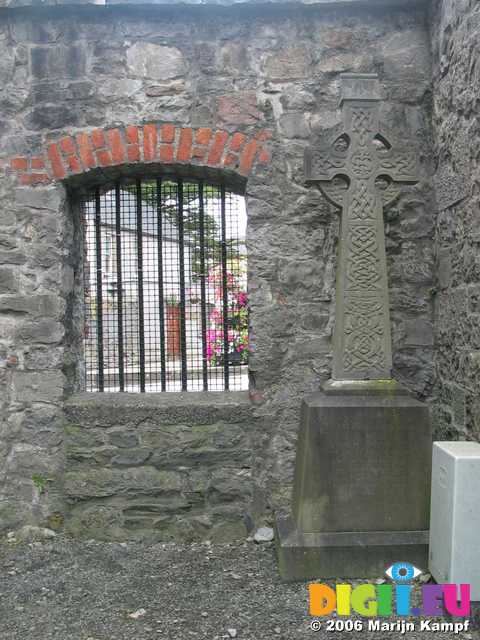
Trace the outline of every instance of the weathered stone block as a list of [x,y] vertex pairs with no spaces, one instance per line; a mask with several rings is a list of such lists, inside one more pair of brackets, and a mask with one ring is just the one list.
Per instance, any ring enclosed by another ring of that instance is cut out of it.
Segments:
[[142,80],[138,79],[134,79],[110,77],[105,80],[100,87],[98,87],[99,96],[103,102],[110,103],[113,95],[118,100],[131,98],[134,95],[142,88]]
[[15,371],[13,375],[13,380],[14,396],[17,402],[27,403],[36,402],[59,402],[63,395],[65,381],[63,373],[59,371],[30,372],[24,371]]
[[104,505],[90,505],[85,508],[75,510],[73,514],[66,522],[66,528],[67,532],[74,536],[91,538],[95,538],[101,540],[125,540],[125,534],[121,528],[122,524],[121,514],[118,508]]
[[125,448],[129,448],[138,446],[139,441],[139,437],[135,431],[127,431],[119,430],[117,431],[110,431],[108,434],[108,439],[111,444],[116,447]]
[[209,503],[213,505],[232,501],[240,499],[245,499],[249,494],[251,486],[251,481],[249,475],[244,471],[228,469],[214,471],[207,490],[207,498]]
[[62,253],[60,249],[52,248],[51,244],[43,243],[36,243],[32,252],[32,262],[36,267],[49,268],[56,264],[61,263],[62,257]]
[[326,31],[322,38],[323,43],[330,48],[335,49],[346,49],[351,48],[354,39],[357,34],[354,29],[341,28],[339,29],[330,29]]
[[24,354],[24,364],[26,369],[36,370],[55,369],[60,369],[64,361],[64,352],[63,347],[54,347],[50,345],[49,347],[28,347]]
[[385,39],[383,47],[383,53],[386,77],[396,81],[400,78],[419,77],[428,78],[430,59],[430,46],[425,32],[411,29],[392,34]]
[[68,446],[79,448],[93,448],[102,447],[105,443],[104,437],[104,432],[100,430],[86,429],[78,425],[72,424],[66,424],[64,427],[64,432],[66,444]]
[[127,50],[127,64],[131,73],[142,78],[147,78],[157,80],[165,80],[179,77],[185,73],[186,67],[184,58],[180,50],[175,47],[164,46],[146,42],[137,42]]
[[38,79],[67,78],[76,78],[84,75],[86,70],[86,53],[84,48],[79,45],[64,46],[63,44],[57,44],[53,47],[32,47],[30,51],[30,63],[33,76]]
[[223,424],[213,424],[215,425],[187,426],[154,427],[148,431],[141,429],[139,433],[142,444],[154,449],[150,464],[158,467],[182,465],[191,466],[202,464],[208,466],[222,463],[235,465],[243,461],[248,461],[248,452],[242,426]]
[[159,471],[149,467],[129,468],[124,470],[110,469],[92,469],[87,471],[69,472],[65,473],[65,487],[66,495],[71,499],[84,499],[106,497],[121,494],[140,495],[160,495],[171,492],[180,492],[185,486],[184,476],[174,471]]
[[226,520],[225,517],[219,518],[219,520],[212,528],[205,537],[208,537],[212,542],[221,543],[230,543],[239,540],[245,540],[248,535],[248,531],[243,517],[240,515],[230,520]]
[[[63,194],[62,189],[58,187],[28,188],[23,187],[15,189],[14,194],[15,202],[20,206],[35,209],[47,209],[57,213],[61,207],[63,199]],[[54,227],[58,224],[58,217],[51,221]],[[45,226],[46,221],[42,218],[42,226]]]
[[221,47],[216,49],[218,65],[220,69],[237,75],[239,73],[244,74],[250,72],[248,52],[244,42],[240,42],[233,40],[227,42]]
[[18,287],[18,277],[17,272],[13,269],[9,267],[0,267],[0,294],[4,294],[13,293],[17,291]]
[[161,96],[178,94],[184,92],[186,87],[184,80],[170,80],[172,81],[161,83],[162,84],[151,85],[145,89],[145,94],[149,97],[159,97]]
[[17,250],[4,251],[0,250],[0,264],[21,265],[25,264],[27,258],[24,252]]
[[45,449],[34,444],[18,443],[13,445],[9,453],[8,473],[25,478],[24,488],[27,496],[31,499],[34,487],[32,475],[42,476],[45,481],[54,482],[58,482],[58,478],[60,470],[59,460],[55,450],[51,450]]
[[148,499],[139,497],[133,500],[129,500],[128,503],[123,506],[122,511],[125,517],[157,517],[185,510],[190,508],[191,504],[184,496],[179,494],[179,495],[166,496],[150,501]]
[[405,334],[406,334],[404,343],[408,346],[432,346],[434,342],[434,334],[433,325],[429,322],[417,319],[418,320],[410,320],[405,322]]
[[263,119],[263,113],[258,109],[256,93],[253,91],[242,91],[218,97],[218,114],[221,120],[228,124],[233,124],[237,125],[246,124],[254,124]]
[[111,458],[111,464],[114,466],[128,467],[139,466],[145,463],[151,456],[151,450],[149,449],[132,447],[132,448],[125,449],[119,452]]
[[0,297],[0,311],[4,313],[23,313],[35,316],[49,316],[54,317],[58,315],[65,305],[64,300],[55,295],[13,295]]
[[28,341],[47,344],[60,342],[64,336],[65,330],[64,325],[53,320],[48,320],[46,319],[33,322],[28,321],[23,323],[19,328],[17,334],[19,340]]
[[67,443],[65,450],[68,467],[71,471],[77,471],[92,468],[99,468],[112,467],[111,463],[113,456],[117,453],[116,449],[105,446],[91,449],[73,446]]
[[26,123],[32,130],[53,129],[62,129],[69,126],[80,126],[80,116],[76,111],[69,109],[65,104],[60,104],[46,103],[35,107],[32,111],[26,118]]
[[438,252],[437,273],[438,283],[440,288],[444,289],[449,287],[451,283],[452,273],[452,265],[451,252],[449,249],[443,248]]
[[307,138],[310,133],[308,124],[303,113],[289,113],[288,114],[284,114],[280,117],[279,122],[280,130],[286,138]]
[[316,68],[318,72],[325,73],[339,73],[351,71],[357,71],[368,66],[368,58],[367,60],[361,55],[350,53],[339,53],[331,54],[324,57],[318,63]]
[[311,62],[311,56],[310,52],[307,48],[299,47],[289,47],[281,50],[267,57],[264,66],[264,72],[267,78],[274,81],[283,81],[306,77],[308,73]]

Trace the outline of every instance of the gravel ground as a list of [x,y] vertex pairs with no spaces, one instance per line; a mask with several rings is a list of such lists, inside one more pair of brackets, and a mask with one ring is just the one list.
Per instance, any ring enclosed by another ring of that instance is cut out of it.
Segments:
[[[257,545],[250,542],[234,545],[123,544],[73,541],[60,536],[52,541],[40,543],[0,544],[0,640],[149,640],[159,638],[180,640],[199,639],[217,640],[235,637],[239,640],[282,640],[341,638],[408,638],[412,640],[446,640],[454,637],[466,639],[480,638],[480,633],[475,630],[455,636],[451,633],[413,633],[343,632],[311,631],[307,608],[307,589],[305,584],[283,584],[279,578],[272,544]],[[128,617],[141,609],[146,611],[136,619]]]

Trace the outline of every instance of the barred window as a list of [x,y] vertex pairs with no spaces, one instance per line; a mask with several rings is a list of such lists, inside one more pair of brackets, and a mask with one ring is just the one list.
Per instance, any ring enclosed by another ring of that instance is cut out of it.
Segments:
[[152,180],[121,181],[104,189],[97,189],[83,197],[85,330],[84,337],[86,390],[103,392],[212,391],[248,389],[248,319],[246,234],[246,215],[244,198],[220,185],[178,178],[165,177]]

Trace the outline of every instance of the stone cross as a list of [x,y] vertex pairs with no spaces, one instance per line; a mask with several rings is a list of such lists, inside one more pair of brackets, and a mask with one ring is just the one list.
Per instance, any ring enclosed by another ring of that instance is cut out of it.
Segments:
[[416,183],[416,158],[411,145],[395,144],[391,136],[386,137],[379,131],[379,81],[375,74],[343,74],[341,78],[343,122],[321,139],[319,145],[306,150],[305,157],[306,182],[317,184],[328,199],[342,209],[336,288],[336,314],[334,342],[333,380],[375,380],[391,378],[392,358],[389,302],[383,216],[383,207],[399,196],[401,183]]

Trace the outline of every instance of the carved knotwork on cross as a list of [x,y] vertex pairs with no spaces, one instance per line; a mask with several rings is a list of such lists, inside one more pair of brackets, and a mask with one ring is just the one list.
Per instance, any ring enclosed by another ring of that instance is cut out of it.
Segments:
[[342,99],[343,123],[327,134],[316,147],[307,149],[305,155],[305,170],[307,183],[316,183],[327,198],[342,209],[336,288],[336,314],[334,342],[333,380],[348,380],[391,379],[392,358],[388,286],[383,218],[383,207],[399,196],[401,183],[416,183],[416,159],[412,146],[396,144],[379,131],[379,85],[377,75],[343,74],[342,79]]

